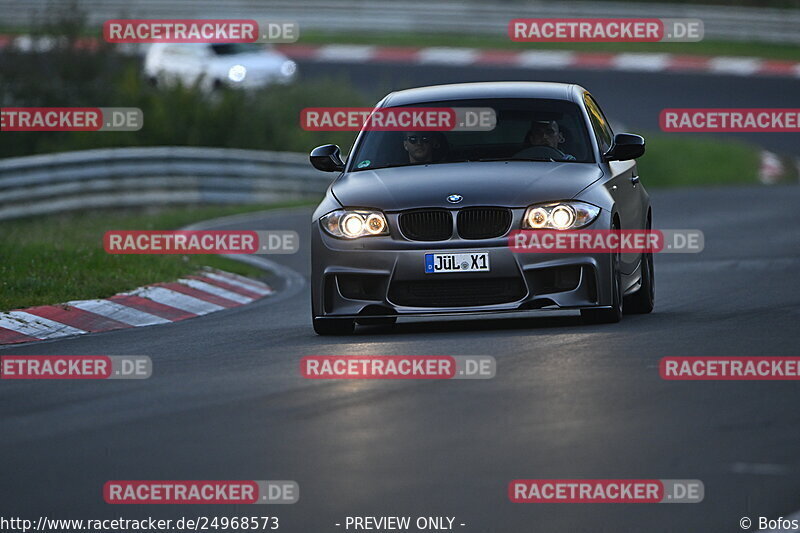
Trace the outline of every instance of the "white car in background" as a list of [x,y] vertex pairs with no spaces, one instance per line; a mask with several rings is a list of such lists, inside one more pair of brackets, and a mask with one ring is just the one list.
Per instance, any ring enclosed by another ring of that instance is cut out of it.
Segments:
[[190,44],[157,43],[150,46],[145,55],[144,68],[145,75],[154,85],[173,85],[179,83],[185,86],[192,86],[196,84],[203,90],[211,90],[223,87],[230,87],[246,89],[256,89],[275,84],[287,84],[293,82],[297,75],[296,63],[277,51],[266,45],[245,43],[213,44],[206,43]]

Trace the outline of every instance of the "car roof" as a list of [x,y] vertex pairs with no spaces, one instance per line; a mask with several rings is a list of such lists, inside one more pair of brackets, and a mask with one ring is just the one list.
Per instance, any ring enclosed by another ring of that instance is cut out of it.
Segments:
[[535,98],[577,101],[586,90],[575,84],[544,82],[475,82],[422,87],[393,92],[386,96],[380,104],[381,107],[394,106],[407,106],[420,103],[441,101],[492,98]]

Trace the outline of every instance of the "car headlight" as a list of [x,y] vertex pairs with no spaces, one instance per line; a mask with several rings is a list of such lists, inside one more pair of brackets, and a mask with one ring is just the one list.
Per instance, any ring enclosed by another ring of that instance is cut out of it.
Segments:
[[247,69],[242,65],[234,65],[229,69],[228,74],[228,78],[233,82],[238,83],[243,81],[247,75]]
[[526,211],[522,225],[523,229],[554,229],[559,230],[576,229],[586,226],[596,219],[600,211],[599,207],[587,203],[576,201],[562,202],[530,206]]
[[292,77],[296,73],[297,67],[296,63],[291,60],[287,60],[281,64],[280,69],[281,74],[286,78]]
[[320,217],[320,224],[325,231],[334,237],[351,239],[368,236],[387,235],[389,234],[388,224],[384,215],[380,211],[362,210],[351,210],[339,209]]

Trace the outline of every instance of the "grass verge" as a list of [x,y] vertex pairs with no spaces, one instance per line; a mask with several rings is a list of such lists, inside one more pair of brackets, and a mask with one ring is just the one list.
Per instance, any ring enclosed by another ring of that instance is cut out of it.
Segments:
[[[5,310],[58,303],[79,299],[103,298],[150,283],[174,280],[208,266],[252,277],[264,278],[266,272],[239,262],[212,255],[109,255],[102,247],[102,235],[108,230],[142,230],[175,229],[201,220],[266,209],[263,205],[238,206],[170,207],[147,210],[105,210],[71,213],[0,222],[0,234],[4,235],[0,243],[0,310]],[[268,208],[287,207],[304,204],[296,202],[272,205]]]
[[507,35],[469,35],[447,34],[407,33],[394,32],[390,33],[351,32],[347,33],[308,31],[301,33],[299,44],[365,44],[387,46],[428,47],[433,46],[478,48],[483,49],[507,49],[520,51],[537,50],[570,50],[580,52],[641,53],[662,53],[715,56],[737,56],[800,61],[800,47],[788,44],[728,41],[703,41],[692,43],[526,43],[513,42]]
[[638,162],[638,167],[642,180],[646,187],[663,187],[753,184],[758,183],[758,173],[760,157],[760,148],[738,141],[717,139],[686,135],[678,136],[654,133],[643,133],[647,143],[646,153]]

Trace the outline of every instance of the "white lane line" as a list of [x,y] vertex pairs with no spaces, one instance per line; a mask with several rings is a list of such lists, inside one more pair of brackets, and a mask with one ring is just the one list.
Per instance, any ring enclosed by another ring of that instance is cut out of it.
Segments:
[[569,66],[573,63],[575,54],[569,51],[527,51],[518,54],[517,65],[521,67],[532,68],[565,68]]
[[199,280],[191,279],[179,279],[177,282],[183,284],[195,289],[239,303],[244,304],[252,302],[254,299],[250,297],[233,292],[220,287],[203,282]]
[[742,75],[751,75],[757,72],[761,67],[762,62],[759,58],[736,57],[713,57],[709,62],[709,71],[719,73]]
[[631,71],[658,71],[665,70],[669,64],[671,58],[670,54],[633,53],[623,53],[616,56],[611,64],[617,69]]
[[216,304],[195,298],[191,296],[161,287],[155,287],[150,286],[137,289],[127,294],[148,298],[158,303],[198,315],[202,315],[217,311],[224,310],[225,308]]
[[780,476],[791,474],[791,469],[789,466],[780,464],[760,463],[754,463],[736,462],[731,467],[732,472],[739,474],[767,475]]
[[144,326],[158,324],[169,323],[172,321],[118,303],[113,301],[96,299],[96,300],[73,301],[68,304],[83,310],[87,311],[128,324],[132,326]]
[[370,60],[374,54],[375,46],[367,45],[325,45],[317,49],[316,60],[351,62],[361,62]]
[[479,55],[479,50],[468,48],[430,47],[419,50],[417,58],[418,62],[424,64],[436,64],[465,65],[474,63]]
[[88,333],[86,331],[22,311],[12,311],[5,313],[0,313],[0,326],[34,338],[42,339],[46,339],[70,335],[76,335]]
[[211,279],[239,287],[252,292],[263,295],[267,295],[272,293],[271,289],[262,287],[249,283],[245,283],[236,279],[210,272],[204,272],[203,276]]

